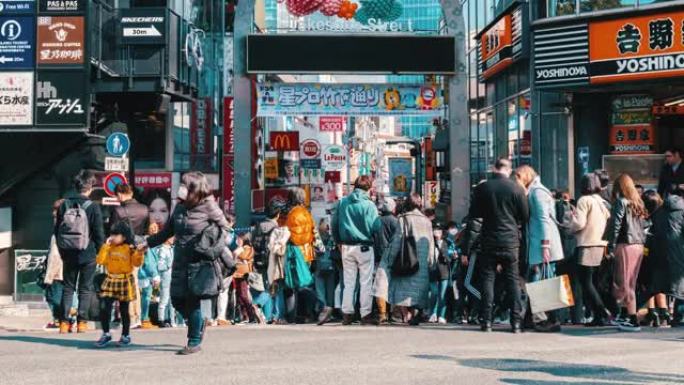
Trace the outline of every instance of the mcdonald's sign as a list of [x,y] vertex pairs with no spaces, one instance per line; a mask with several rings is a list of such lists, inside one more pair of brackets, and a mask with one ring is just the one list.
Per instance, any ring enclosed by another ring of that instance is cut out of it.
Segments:
[[269,142],[271,150],[276,151],[299,151],[300,142],[299,141],[299,131],[270,131]]

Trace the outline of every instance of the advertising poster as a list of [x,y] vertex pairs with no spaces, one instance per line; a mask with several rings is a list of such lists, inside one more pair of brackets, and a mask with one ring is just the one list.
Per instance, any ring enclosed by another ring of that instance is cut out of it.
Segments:
[[347,157],[347,151],[345,147],[338,145],[328,145],[323,152],[323,167],[325,171],[340,171],[346,167]]
[[156,8],[128,8],[121,10],[121,16],[119,20],[120,32],[120,39],[123,44],[134,45],[138,44],[143,45],[162,45],[165,43],[166,29],[166,13],[164,9]]
[[141,203],[148,206],[150,214],[150,221],[162,225],[166,224],[171,213],[172,208],[171,189],[172,189],[173,177],[171,172],[136,172],[134,182],[136,189],[142,189]]
[[424,208],[430,208],[434,209],[436,206],[439,199],[440,187],[438,181],[426,181],[424,184],[423,199],[424,197]]
[[264,165],[264,175],[267,180],[273,181],[277,179],[279,174],[278,169],[278,159],[277,152],[266,152],[265,156]]
[[316,115],[333,115],[348,116],[371,115],[439,115],[444,106],[442,91],[431,85],[377,84],[293,84],[277,83],[271,84],[266,83],[257,85],[258,116]]
[[0,126],[29,126],[33,124],[33,86],[34,74],[31,72],[0,72]]
[[0,17],[0,69],[27,68],[32,68],[34,65],[35,51],[34,53],[35,41],[35,18],[23,16],[17,17]]
[[313,185],[311,189],[312,193],[311,194],[311,201],[314,202],[325,202],[326,200],[325,185],[319,184],[315,185]]
[[39,70],[37,74],[36,85],[36,126],[77,126],[86,127],[88,116],[87,110],[89,104],[87,99],[86,86],[84,82],[83,73],[79,71],[61,71]]
[[77,16],[67,17],[42,16],[37,18],[37,62],[39,65],[62,64],[84,64],[84,17]]
[[413,178],[413,162],[411,158],[389,158],[388,160],[390,180],[390,195],[398,197],[407,197],[411,194]]

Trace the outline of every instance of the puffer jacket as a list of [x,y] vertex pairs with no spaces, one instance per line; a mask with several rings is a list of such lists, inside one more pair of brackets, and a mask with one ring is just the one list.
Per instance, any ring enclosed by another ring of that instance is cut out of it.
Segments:
[[644,227],[644,220],[638,216],[634,215],[631,209],[629,209],[629,201],[625,198],[620,198],[613,203],[608,236],[608,245],[611,250],[618,244],[645,244],[646,240],[646,233]]
[[376,207],[370,199],[367,192],[360,189],[355,189],[352,193],[340,201],[336,211],[333,216],[331,227],[333,236],[338,244],[349,245],[373,245],[374,241],[374,235],[380,226],[380,221],[378,221],[378,211]]

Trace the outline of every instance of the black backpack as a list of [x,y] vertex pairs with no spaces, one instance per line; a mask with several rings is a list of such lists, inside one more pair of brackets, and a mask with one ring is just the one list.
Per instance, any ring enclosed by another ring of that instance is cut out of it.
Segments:
[[267,231],[263,231],[261,226],[257,226],[254,231],[253,238],[253,245],[255,253],[254,256],[254,265],[257,270],[262,271],[267,267],[268,263],[269,252],[268,247],[270,236],[273,231],[277,226],[275,225]]
[[410,276],[415,274],[419,269],[419,263],[417,251],[417,245],[415,237],[412,231],[409,231],[410,228],[405,217],[401,217],[400,220],[402,224],[402,238],[401,247],[397,256],[396,257],[392,266],[392,273],[397,276]]

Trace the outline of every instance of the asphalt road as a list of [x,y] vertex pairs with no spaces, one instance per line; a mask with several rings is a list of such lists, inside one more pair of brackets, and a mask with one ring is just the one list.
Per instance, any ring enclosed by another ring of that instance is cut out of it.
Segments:
[[325,385],[330,384],[370,385],[495,384],[571,385],[658,384],[684,384],[684,329],[649,330],[641,333],[627,334],[608,329],[566,328],[562,334],[547,335],[534,333],[513,335],[503,330],[484,335],[473,327],[433,326],[414,328],[398,326],[388,328],[330,325],[322,327],[301,325],[297,326],[239,326],[209,329],[202,354],[184,357],[173,354],[184,342],[185,329],[142,331],[133,331],[134,344],[128,348],[95,349],[92,344],[98,333],[62,336],[49,332],[31,334],[0,332],[0,385],[46,384],[133,384],[138,385],[165,384]]

